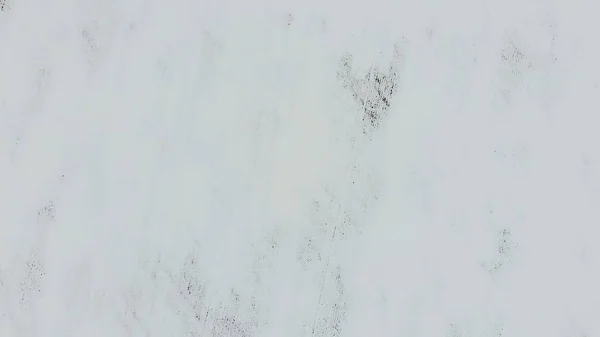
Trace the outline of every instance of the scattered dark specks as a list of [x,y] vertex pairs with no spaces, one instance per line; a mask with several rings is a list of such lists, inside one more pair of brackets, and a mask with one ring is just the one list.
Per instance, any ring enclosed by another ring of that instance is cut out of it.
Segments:
[[253,270],[254,280],[256,284],[261,283],[263,275],[272,268],[273,264],[273,258],[277,253],[279,249],[280,244],[279,243],[281,235],[280,229],[276,227],[270,231],[267,235],[263,237],[263,242],[259,245],[255,246],[259,251],[256,257],[253,262]]
[[523,52],[519,48],[515,42],[511,38],[506,44],[501,53],[501,59],[504,63],[510,70],[513,75],[517,76],[521,74],[525,69],[533,69],[533,64],[527,60],[527,58]]
[[500,232],[498,242],[498,252],[501,254],[509,254],[512,249],[518,247],[518,244],[512,239],[512,235],[508,229],[504,229]]
[[289,15],[288,13],[287,21],[287,25],[288,27],[291,26],[294,20],[294,19],[291,13]]
[[344,294],[344,284],[342,279],[341,268],[340,266],[337,266],[336,269],[334,276],[335,281],[336,285],[336,290],[339,296],[343,296]]
[[279,246],[279,244],[276,237],[274,236],[270,237],[265,237],[266,241],[267,239],[272,250],[273,249],[277,249]]
[[38,69],[38,80],[37,78],[38,90],[44,89],[43,88],[45,84],[45,83],[50,76],[50,72],[46,69],[42,68],[40,69]]
[[297,259],[300,263],[303,269],[306,271],[313,262],[321,262],[323,258],[319,247],[315,244],[315,240],[312,238],[305,238],[305,239],[298,249],[297,255]]
[[461,331],[460,330],[456,325],[457,324],[450,324],[448,335],[450,337],[461,337],[462,335]]
[[[257,298],[255,296],[251,296],[253,297],[250,297],[249,303],[246,309],[249,320],[253,322],[258,322],[259,312],[260,306],[259,306]],[[257,325],[258,327],[258,323],[256,323]]]
[[527,73],[535,67],[529,60],[527,56],[521,49],[516,41],[516,36],[507,38],[501,51],[499,59],[500,65],[498,76],[499,104],[505,108],[511,108],[514,104],[519,95],[526,87]]
[[255,331],[257,327],[257,324],[250,322],[242,322],[235,317],[224,317],[216,320],[213,326],[212,335],[216,337],[248,337],[253,336]]
[[178,291],[183,307],[177,309],[177,315],[182,316],[189,326],[192,332],[190,335],[197,335],[201,325],[206,325],[209,315],[212,311],[211,302],[211,297],[207,295],[207,286],[205,281],[202,277],[199,258],[194,252],[190,252],[185,259],[178,278],[173,278],[174,281],[178,283]]
[[530,149],[526,145],[520,144],[516,144],[502,149],[495,149],[493,152],[495,157],[499,164],[510,170],[514,172],[522,172],[527,169],[527,166],[532,156]]
[[191,253],[186,259],[181,273],[180,288],[179,292],[185,300],[192,304],[198,304],[203,301],[205,294],[205,288],[204,283],[200,277],[196,257]]
[[25,263],[26,265],[26,272],[25,276],[19,285],[20,291],[20,303],[23,309],[27,311],[29,302],[33,299],[36,293],[41,293],[41,283],[46,273],[44,266],[34,253]]
[[49,201],[42,209],[38,211],[38,219],[41,220],[45,219],[46,220],[53,220],[55,217],[55,205],[53,201]]
[[124,306],[125,304],[124,313],[125,317],[131,320],[139,321],[139,318],[137,310],[138,303],[141,299],[141,291],[137,290],[136,288],[132,287],[129,291],[125,293],[124,298]]
[[85,50],[87,60],[90,65],[93,65],[95,61],[96,53],[98,51],[99,47],[98,41],[94,35],[95,31],[97,31],[97,25],[95,24],[91,26],[81,30],[81,36],[83,39]]
[[343,239],[347,239],[348,237],[349,232],[354,231],[352,230],[358,231],[358,227],[348,212],[344,212],[343,218],[341,220],[337,227],[336,234],[337,238],[343,240]]
[[312,336],[340,336],[347,316],[347,303],[343,292],[345,292],[341,266],[336,266],[332,272],[332,280],[334,284],[334,291],[325,293],[322,294],[322,299],[320,299],[318,309],[312,331]]
[[240,295],[233,287],[231,290],[231,294],[232,300],[234,303],[239,303],[240,301]]
[[336,300],[332,307],[332,318],[331,316],[333,330],[335,336],[339,336],[341,332],[343,324],[346,318],[347,312],[347,306],[346,301],[344,296],[345,292],[345,288],[343,280],[341,267],[337,266],[335,270],[334,276],[336,291]]
[[228,302],[229,310],[230,314],[236,314],[240,308],[241,300],[241,296],[233,287],[230,292],[230,298]]
[[10,8],[8,1],[10,0],[0,0],[0,11],[5,12],[11,9]]
[[341,59],[341,68],[338,72],[338,78],[342,83],[343,87],[350,90],[359,107],[364,124],[362,133],[367,134],[379,127],[391,104],[393,95],[397,92],[399,79],[402,55],[398,47],[395,45],[393,58],[387,72],[383,72],[376,66],[371,67],[367,73],[363,78],[356,78],[353,73],[352,66],[352,55],[348,54],[344,55]]
[[501,59],[507,63],[511,65],[516,66],[524,62],[525,60],[525,55],[521,52],[513,41],[510,41],[506,47],[502,50]]
[[490,263],[484,265],[488,270],[493,273],[497,271],[512,259],[514,249],[519,247],[519,244],[515,241],[511,232],[507,229],[502,229],[498,234],[496,245],[496,250],[497,254]]
[[83,37],[87,44],[88,48],[93,49],[95,48],[95,40],[89,30],[85,29],[84,28],[81,32],[81,36]]

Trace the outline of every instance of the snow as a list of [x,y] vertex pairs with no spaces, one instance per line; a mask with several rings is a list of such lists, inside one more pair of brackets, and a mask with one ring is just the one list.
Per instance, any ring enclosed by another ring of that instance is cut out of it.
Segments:
[[580,0],[567,2],[509,1],[348,1],[80,1],[0,0],[0,336],[200,336],[204,337],[309,336],[543,336],[588,337],[600,334],[600,252],[595,241],[600,232],[597,118],[599,73],[593,4]]

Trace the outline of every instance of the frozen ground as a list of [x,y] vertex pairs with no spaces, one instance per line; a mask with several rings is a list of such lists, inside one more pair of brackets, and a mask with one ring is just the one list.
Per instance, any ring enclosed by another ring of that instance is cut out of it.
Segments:
[[0,0],[0,337],[124,336],[283,337],[315,336],[582,337],[600,336],[600,226],[599,58],[597,8],[592,1],[475,0],[375,1],[65,0]]

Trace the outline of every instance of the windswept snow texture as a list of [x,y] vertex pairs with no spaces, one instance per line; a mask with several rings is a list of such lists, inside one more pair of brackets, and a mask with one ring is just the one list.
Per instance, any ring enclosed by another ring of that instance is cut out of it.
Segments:
[[410,337],[587,337],[600,336],[600,78],[597,7],[591,1],[476,0],[374,1],[61,0],[0,0],[0,337],[167,337]]

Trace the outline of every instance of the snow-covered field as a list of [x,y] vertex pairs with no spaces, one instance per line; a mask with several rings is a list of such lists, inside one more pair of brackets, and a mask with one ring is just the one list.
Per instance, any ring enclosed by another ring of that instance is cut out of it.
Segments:
[[383,1],[59,0],[0,0],[0,337],[193,336],[212,337],[366,337],[393,336],[496,337],[600,337],[600,134],[600,45],[598,41],[597,6],[592,1],[474,0]]

